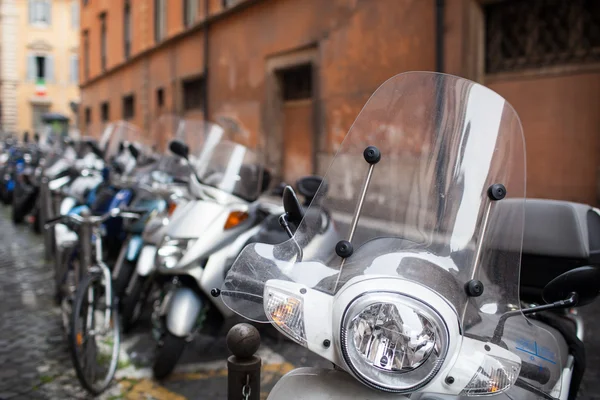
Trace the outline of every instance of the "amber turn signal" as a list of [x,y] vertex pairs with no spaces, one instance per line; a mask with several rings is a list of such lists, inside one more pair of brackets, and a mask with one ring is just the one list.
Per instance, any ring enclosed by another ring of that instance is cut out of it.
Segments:
[[238,211],[234,211],[229,214],[229,215],[225,223],[224,228],[225,230],[230,229],[238,225],[244,221],[250,216],[247,212]]

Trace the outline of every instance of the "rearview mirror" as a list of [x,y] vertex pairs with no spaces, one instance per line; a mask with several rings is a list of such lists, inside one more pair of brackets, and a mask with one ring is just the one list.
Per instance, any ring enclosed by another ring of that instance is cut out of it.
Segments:
[[128,148],[133,157],[137,160],[140,153],[136,146],[133,144],[129,144]]
[[169,147],[170,151],[176,155],[181,157],[185,159],[187,159],[189,154],[189,147],[184,143],[178,140],[174,140],[170,142]]
[[294,191],[291,186],[285,186],[283,193],[283,204],[285,211],[287,215],[287,220],[293,223],[297,226],[300,223],[304,216],[304,212],[300,203]]
[[555,278],[546,285],[542,295],[545,302],[550,303],[566,299],[573,293],[577,293],[577,306],[580,306],[591,303],[598,295],[600,290],[600,269],[589,266],[585,266],[570,270],[562,274]]

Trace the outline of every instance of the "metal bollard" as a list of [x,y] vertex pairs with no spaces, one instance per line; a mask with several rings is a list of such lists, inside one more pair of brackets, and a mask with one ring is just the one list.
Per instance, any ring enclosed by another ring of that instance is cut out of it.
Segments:
[[42,228],[42,232],[44,236],[45,252],[45,257],[47,261],[52,259],[54,243],[54,229],[44,229],[44,225],[51,215],[50,211],[52,203],[51,194],[49,187],[49,180],[47,177],[43,177],[40,186],[40,211],[39,215],[40,219],[39,223]]
[[227,335],[226,341],[229,349],[233,355],[229,357],[227,361],[228,373],[228,400],[260,400],[260,385],[261,359],[254,355],[260,345],[260,335],[257,329],[251,325],[246,323],[240,323],[231,328]]

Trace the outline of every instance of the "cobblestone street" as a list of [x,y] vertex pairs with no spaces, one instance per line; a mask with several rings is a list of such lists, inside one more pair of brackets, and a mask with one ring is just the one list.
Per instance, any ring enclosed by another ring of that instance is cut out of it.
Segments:
[[[10,209],[2,206],[0,212],[0,321],[0,400],[50,399],[81,399],[92,398],[81,389],[75,376],[62,327],[60,311],[53,301],[54,286],[52,266],[45,262],[42,238],[34,234],[28,226],[14,226],[10,220]],[[154,344],[150,334],[150,323],[146,320],[130,335],[124,338],[115,384],[99,398],[107,400],[126,399],[136,400],[162,399],[226,399],[226,358],[229,353],[226,347],[224,337],[212,338],[201,336],[187,347],[184,356],[172,376],[159,384],[151,379],[151,367]],[[281,376],[296,366],[320,364],[328,365],[301,347],[281,339],[275,340],[267,336],[262,338],[263,345],[259,351],[263,364],[261,379],[261,398],[266,398],[268,392]]]
[[[42,237],[34,235],[28,226],[12,226],[9,208],[1,207],[0,213],[0,325],[0,400],[24,399],[81,399],[90,398],[79,386],[71,362],[62,328],[59,309],[53,304],[53,268],[43,260]],[[124,339],[115,385],[99,398],[107,400],[126,399],[138,400],[158,399],[226,399],[226,357],[228,353],[224,338],[200,337],[189,345],[175,373],[167,380],[159,384],[151,379],[151,366],[154,344],[149,332],[149,320]],[[294,367],[308,365],[329,365],[303,348],[284,340],[263,335],[263,345],[259,352],[263,361],[261,398],[266,398],[268,392],[280,377]],[[600,344],[597,338],[600,333],[600,324],[596,316],[600,314],[600,304],[597,302],[580,310],[586,320],[587,371],[578,399],[600,400]]]

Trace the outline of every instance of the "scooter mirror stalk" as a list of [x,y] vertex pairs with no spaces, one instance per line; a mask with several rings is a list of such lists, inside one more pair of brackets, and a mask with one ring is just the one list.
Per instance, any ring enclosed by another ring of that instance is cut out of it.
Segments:
[[302,220],[304,216],[304,212],[302,207],[292,187],[288,185],[284,188],[283,195],[283,204],[287,217],[287,221],[296,225],[299,225]]
[[181,157],[187,160],[189,155],[189,147],[184,143],[178,140],[174,140],[169,143],[169,147],[170,151],[176,155]]
[[169,148],[171,152],[180,157],[184,159],[190,166],[193,174],[199,183],[201,180],[197,173],[195,168],[191,165],[188,157],[189,155],[189,147],[184,143],[178,140],[172,140],[169,144]]

